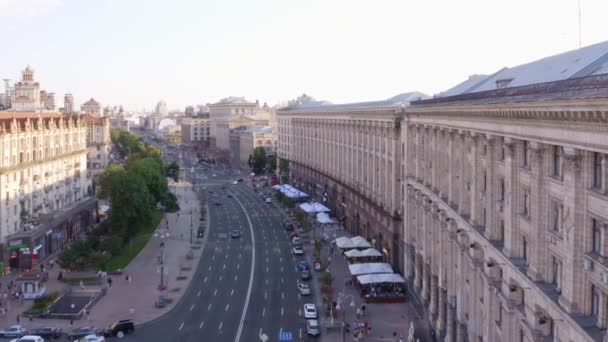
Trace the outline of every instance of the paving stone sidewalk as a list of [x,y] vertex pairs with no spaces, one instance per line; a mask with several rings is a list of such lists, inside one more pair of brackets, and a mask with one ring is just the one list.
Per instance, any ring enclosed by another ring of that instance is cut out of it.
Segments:
[[[186,255],[190,248],[190,239],[191,225],[193,225],[193,241],[196,241],[196,233],[200,223],[200,203],[190,183],[183,182],[170,184],[171,189],[178,197],[181,210],[177,213],[167,213],[156,231],[165,231],[168,222],[169,237],[162,239],[165,243],[163,257],[165,271],[164,282],[167,286],[167,296],[173,301],[163,308],[156,308],[154,304],[159,295],[160,271],[159,262],[161,238],[153,236],[147,244],[125,269],[122,275],[108,275],[113,281],[106,294],[92,308],[89,315],[75,321],[71,324],[69,320],[51,319],[32,319],[20,317],[20,323],[28,329],[36,328],[44,325],[60,327],[65,331],[81,326],[91,325],[100,328],[106,327],[116,320],[131,318],[139,325],[157,318],[170,311],[176,304],[184,293],[197,266],[205,244],[207,233],[202,240],[201,248],[194,250],[194,259],[188,260]],[[30,307],[32,301],[12,299],[8,305],[8,312],[5,316],[0,315],[0,327],[5,327],[17,323],[17,317]],[[55,265],[49,272],[48,292],[65,290],[69,286],[57,280],[59,266]],[[2,285],[0,292],[6,291],[8,283],[16,278],[16,274],[0,278]],[[176,280],[179,274],[187,276],[185,280]]]

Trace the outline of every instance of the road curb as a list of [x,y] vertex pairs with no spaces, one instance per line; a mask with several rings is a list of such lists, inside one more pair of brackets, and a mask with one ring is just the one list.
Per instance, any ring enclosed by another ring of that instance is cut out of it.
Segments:
[[146,326],[154,323],[162,319],[167,315],[171,313],[181,302],[192,285],[194,279],[196,274],[200,271],[198,267],[201,259],[206,247],[210,229],[210,220],[209,207],[209,203],[207,200],[205,207],[207,212],[206,217],[207,217],[206,224],[206,232],[203,238],[201,248],[201,254],[198,261],[197,265],[196,270],[193,274],[188,285],[183,292],[178,300],[171,309],[164,313],[160,316],[150,320],[141,323],[136,325],[136,328],[142,328]]

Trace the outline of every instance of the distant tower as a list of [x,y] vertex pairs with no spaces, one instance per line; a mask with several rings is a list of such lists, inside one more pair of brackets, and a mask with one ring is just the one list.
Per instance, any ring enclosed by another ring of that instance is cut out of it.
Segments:
[[168,115],[168,111],[166,102],[161,100],[157,103],[155,112],[156,112],[157,115],[166,116]]
[[2,106],[3,104],[4,108],[10,108],[11,106],[11,88],[10,83],[11,79],[3,79],[5,87],[5,89],[3,101]]
[[49,110],[54,111],[55,109],[55,93],[48,93],[47,96],[46,109]]
[[73,113],[74,111],[74,98],[72,94],[68,93],[69,94],[65,94],[64,99],[64,112],[67,114]]

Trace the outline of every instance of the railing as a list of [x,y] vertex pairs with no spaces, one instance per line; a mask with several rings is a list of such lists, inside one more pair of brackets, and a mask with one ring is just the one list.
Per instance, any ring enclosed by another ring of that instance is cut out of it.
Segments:
[[475,100],[501,97],[514,96],[533,95],[569,91],[604,88],[608,88],[608,74],[591,76],[569,79],[558,81],[541,83],[508,88],[504,88],[457,95],[423,100],[411,101],[411,105],[423,105]]

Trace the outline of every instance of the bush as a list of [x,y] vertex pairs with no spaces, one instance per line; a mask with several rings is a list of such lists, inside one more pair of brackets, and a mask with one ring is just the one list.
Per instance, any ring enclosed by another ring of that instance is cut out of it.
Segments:
[[22,314],[29,315],[34,316],[41,315],[59,296],[58,292],[53,292],[41,298],[35,299],[31,307]]

